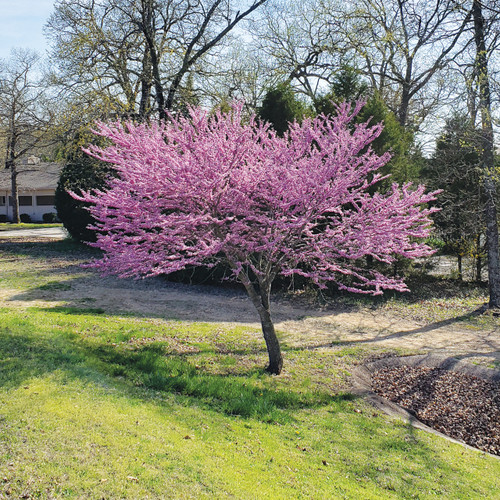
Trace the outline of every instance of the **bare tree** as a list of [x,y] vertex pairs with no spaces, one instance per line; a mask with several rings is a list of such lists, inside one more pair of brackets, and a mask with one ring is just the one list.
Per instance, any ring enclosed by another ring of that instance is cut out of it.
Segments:
[[101,113],[134,114],[138,112],[137,105],[141,95],[145,95],[142,111],[145,115],[148,110],[147,100],[149,96],[152,81],[150,59],[141,37],[120,10],[116,8],[113,1],[97,2],[90,0],[82,0],[68,1],[64,0],[57,3],[46,25],[46,32],[52,43],[53,80],[63,88],[65,96],[92,108]]
[[[344,50],[352,55],[371,82],[372,87],[377,89],[395,113],[403,126],[408,125],[411,103],[434,82],[434,92],[439,92],[445,80],[439,82],[436,77],[443,71],[464,47],[460,42],[462,35],[470,20],[470,13],[463,17],[454,0],[359,0],[339,4],[330,0],[321,0],[324,9],[330,16],[329,21],[331,28],[341,32],[345,43]],[[432,110],[428,105],[412,112],[418,116],[412,125],[416,125]],[[430,98],[425,101],[437,105],[442,103],[442,99]]]
[[472,6],[471,10],[474,23],[474,42],[476,50],[475,67],[475,74],[479,88],[479,111],[481,116],[482,140],[482,168],[485,199],[486,240],[488,259],[489,295],[489,307],[500,308],[500,282],[499,237],[496,202],[497,198],[494,159],[494,136],[492,120],[492,114],[490,84],[488,65],[488,56],[485,31],[485,20],[482,2],[478,0],[472,0]]
[[82,85],[104,95],[119,111],[144,117],[156,112],[161,120],[166,116],[166,110],[173,108],[179,91],[185,79],[237,26],[268,0],[241,1],[223,0],[105,0],[101,2],[90,0],[62,0],[56,4],[56,8],[47,25],[48,32],[54,43],[53,58],[59,63],[62,79],[71,87]]
[[234,44],[213,58],[205,58],[203,62],[203,68],[196,72],[196,85],[195,94],[199,96],[201,100],[211,106],[224,105],[236,100],[244,102],[248,111],[255,112],[261,103],[267,89],[275,85],[278,79],[269,60],[253,46],[246,46],[242,44]]
[[20,222],[17,178],[18,174],[18,160],[46,140],[53,116],[47,105],[46,88],[38,72],[39,56],[33,51],[21,49],[13,49],[10,59],[0,62],[0,133],[3,137],[5,144],[5,167],[11,171],[11,190],[14,222]]
[[319,6],[317,0],[277,0],[267,5],[263,10],[261,17],[253,23],[252,29],[255,41],[264,57],[268,60],[277,81],[290,83],[300,91],[313,100],[324,90],[324,86],[330,84],[338,68],[342,66],[342,53],[340,41],[335,31],[331,29],[328,16]]

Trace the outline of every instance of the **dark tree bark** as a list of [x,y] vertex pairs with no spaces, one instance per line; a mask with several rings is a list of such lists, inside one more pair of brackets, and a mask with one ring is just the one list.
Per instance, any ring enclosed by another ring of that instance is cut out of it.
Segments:
[[480,0],[473,0],[472,13],[474,24],[474,37],[476,49],[476,57],[475,66],[479,87],[480,99],[479,103],[482,125],[482,169],[485,200],[486,243],[488,262],[489,294],[490,294],[489,303],[490,308],[500,307],[500,271],[497,212],[496,201],[496,185],[494,177],[494,138],[491,114],[491,98],[489,80],[487,54],[485,38],[485,21]]
[[276,334],[270,311],[270,302],[271,280],[259,280],[259,290],[245,273],[240,271],[239,278],[246,290],[260,317],[263,334],[266,344],[269,360],[269,365],[265,370],[272,374],[278,375],[282,372],[283,361],[279,341]]
[[410,84],[405,81],[402,85],[401,99],[398,111],[398,120],[402,127],[404,127],[407,125],[408,115],[408,111],[410,103],[411,96],[410,89]]
[[19,197],[17,179],[17,170],[14,164],[11,168],[11,180],[12,202],[12,209],[13,211],[12,222],[19,224],[20,223],[19,204]]
[[147,46],[144,50],[142,65],[141,88],[141,97],[139,105],[139,116],[142,120],[148,117],[151,111],[150,101],[152,84],[152,75],[151,60],[148,47]]
[[481,284],[482,278],[482,268],[481,247],[481,237],[479,233],[476,239],[476,256],[477,254],[476,261],[476,281]]
[[7,203],[12,206],[12,223],[20,223],[19,202],[19,197],[17,179],[18,173],[16,163],[16,157],[17,139],[13,129],[14,128],[15,118],[14,113],[12,113],[11,119],[9,124],[10,132],[7,142],[5,168],[10,170],[11,176],[11,196]]
[[17,178],[18,173],[17,170],[14,151],[15,151],[15,141],[11,140],[13,141],[9,141],[10,150],[8,152],[8,159],[6,162],[6,168],[10,169],[11,177],[11,198],[12,202],[8,201],[9,204],[12,203],[12,223],[20,223],[19,202],[19,198]]
[[165,102],[165,105],[168,110],[172,109],[175,97],[178,91],[183,78],[199,59],[210,50],[221,42],[221,40],[243,20],[247,17],[260,6],[264,4],[267,0],[255,0],[251,6],[244,12],[238,12],[232,20],[228,19],[226,27],[205,43],[198,48],[195,48],[204,35],[222,0],[216,0],[212,6],[208,11],[203,22],[200,26],[198,31],[187,46],[181,66],[176,74],[170,84]]
[[[155,90],[155,95],[158,111],[160,121],[166,119],[164,92],[159,65],[160,63],[157,48],[155,42],[155,31],[153,9],[153,4],[151,0],[143,0],[141,13],[142,18],[140,27],[144,36],[146,43],[147,61],[152,73],[153,83]],[[144,93],[141,97],[141,105],[144,95]]]
[[264,308],[258,310],[261,322],[262,329],[268,353],[269,360],[269,364],[266,369],[269,373],[278,375],[282,372],[283,360],[279,343],[269,309]]

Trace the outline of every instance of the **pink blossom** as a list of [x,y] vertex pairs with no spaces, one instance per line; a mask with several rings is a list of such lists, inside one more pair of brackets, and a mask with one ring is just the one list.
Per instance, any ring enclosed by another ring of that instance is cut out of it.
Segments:
[[[75,198],[92,203],[90,211],[95,220],[93,228],[100,233],[95,246],[105,251],[104,257],[93,264],[102,271],[124,277],[140,277],[171,273],[189,266],[210,266],[219,261],[228,262],[236,278],[243,283],[260,315],[268,348],[265,321],[270,319],[269,297],[271,284],[277,274],[305,276],[321,287],[329,280],[352,292],[379,294],[385,289],[407,290],[402,279],[385,276],[376,270],[361,267],[359,261],[366,256],[390,264],[398,255],[413,258],[430,255],[433,251],[420,240],[429,235],[431,227],[429,203],[437,193],[425,193],[424,186],[394,185],[389,192],[370,194],[381,177],[376,171],[390,159],[389,153],[378,157],[369,145],[382,131],[382,125],[354,124],[353,119],[363,105],[359,102],[354,109],[348,104],[339,105],[337,116],[322,116],[291,125],[289,133],[279,138],[267,124],[242,116],[242,105],[235,105],[231,113],[211,115],[200,109],[192,109],[189,117],[173,116],[164,124],[98,123],[96,133],[110,140],[112,145],[106,148],[91,146],[87,153],[113,165],[119,176],[109,179],[107,190],[83,193]],[[282,369],[274,367],[270,351],[270,370],[276,373]]]

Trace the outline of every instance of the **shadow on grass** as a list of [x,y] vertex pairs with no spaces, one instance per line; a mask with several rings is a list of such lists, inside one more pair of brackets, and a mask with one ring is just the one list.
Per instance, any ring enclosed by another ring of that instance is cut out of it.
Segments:
[[[414,336],[423,333],[431,332],[438,329],[469,320],[482,314],[482,307],[463,315],[448,319],[434,322],[415,329],[403,330],[388,334],[384,333],[364,339],[337,340],[331,342],[315,344],[306,346],[304,349],[312,350],[337,346],[371,344],[375,344],[378,342],[384,342],[388,340]],[[493,341],[490,347],[495,348]],[[488,345],[487,341],[484,342]],[[476,354],[472,353],[471,356]]]
[[[470,291],[482,291],[487,294],[487,283],[470,282],[422,273],[408,275],[405,279],[410,291],[406,293],[387,291],[381,296],[370,297],[339,290],[333,286],[329,287],[326,291],[318,291],[318,301],[325,305],[333,301],[354,310],[361,305],[377,307],[394,298],[403,300],[412,303],[427,299],[440,299],[452,298],[458,295],[468,295]],[[101,257],[102,251],[68,238],[63,240],[35,240],[31,241],[6,239],[0,240],[0,252],[8,254],[26,256],[52,256],[56,258],[61,254],[70,258],[77,257],[81,259],[91,259]],[[289,286],[284,282],[280,288],[284,291],[288,290]],[[308,284],[299,280],[305,288],[309,290]],[[213,288],[221,288],[216,283]],[[243,288],[237,287],[238,291]],[[171,283],[176,283],[175,279]],[[199,286],[195,284],[191,286]]]
[[334,404],[340,409],[345,402],[356,398],[350,394],[331,395],[326,392],[315,392],[301,393],[290,390],[264,388],[262,382],[271,376],[260,370],[252,368],[237,376],[213,374],[191,363],[185,356],[166,352],[164,346],[158,344],[143,346],[130,351],[127,345],[109,345],[95,342],[67,332],[53,333],[49,335],[37,334],[34,324],[26,319],[9,328],[1,328],[0,333],[0,386],[11,388],[22,386],[31,378],[58,371],[71,378],[80,378],[100,385],[109,383],[105,378],[110,377],[121,381],[120,387],[128,387],[131,396],[150,399],[153,395],[139,389],[146,389],[180,395],[186,398],[189,403],[197,406],[202,405],[229,415],[236,415],[268,422],[283,422],[294,420],[291,411],[306,408],[314,408]]
[[[339,469],[351,472],[357,477],[366,477],[379,484],[380,488],[402,492],[408,487],[405,480],[398,486],[398,474],[391,478],[392,468],[395,472],[403,460],[414,461],[418,470],[425,474],[435,470],[445,470],[448,466],[438,453],[415,435],[412,426],[402,427],[388,433],[386,424],[381,425],[378,419],[358,414],[347,408],[349,424],[330,415],[345,409],[354,397],[349,394],[332,397],[325,394],[298,395],[292,391],[261,389],[254,383],[264,377],[269,377],[252,368],[245,377],[219,376],[197,369],[180,356],[167,356],[159,346],[150,346],[134,352],[123,352],[111,345],[92,345],[75,334],[62,332],[39,335],[30,319],[23,319],[17,328],[0,328],[0,386],[9,387],[21,387],[33,378],[58,371],[69,380],[78,379],[90,384],[111,385],[131,400],[153,401],[160,406],[165,404],[157,396],[158,391],[181,394],[181,403],[265,422],[285,423],[294,421],[293,410],[328,406],[328,414],[314,424],[319,438],[337,445],[342,450],[343,443],[353,441],[354,450],[348,447]],[[290,429],[284,431],[272,430],[277,439],[289,439],[289,446],[305,446]],[[375,460],[382,469],[371,465],[374,453],[385,460]],[[338,436],[343,427],[352,431],[352,435]],[[113,383],[110,377],[120,377],[121,383]],[[338,448],[333,444],[325,449]],[[395,466],[387,467],[392,460]],[[313,454],[311,461],[319,458]]]
[[[30,288],[9,299],[13,301],[20,300],[26,301],[35,300],[42,294],[45,300],[49,291],[57,292],[55,300],[66,300],[68,307],[76,308],[85,307],[84,301],[95,301],[95,313],[100,314],[101,309],[108,314],[144,317],[145,312],[151,317],[150,301],[142,299],[141,291],[154,289],[159,292],[154,298],[159,317],[200,322],[223,321],[245,323],[258,323],[258,317],[245,293],[239,289],[207,285],[188,285],[170,282],[157,278],[141,280],[110,278],[108,284],[113,288],[136,292],[135,303],[124,305],[117,300],[116,304],[109,305],[99,303],[99,298],[94,299],[92,287],[95,281],[88,282],[86,278],[75,277],[62,281],[51,281],[41,286]],[[410,303],[429,298],[444,298],[468,295],[469,290],[473,294],[483,289],[482,285],[435,277],[418,275],[408,278],[408,283],[412,292],[405,294],[387,291],[382,297],[366,297],[333,290],[329,290],[327,295],[314,299],[312,293],[309,299],[287,301],[283,295],[274,295],[282,307],[275,307],[273,312],[275,323],[287,320],[301,320],[304,316],[311,317],[333,316],[339,313],[359,310],[366,307],[379,308],[389,300],[396,298],[405,302]],[[53,273],[71,275],[79,261],[88,261],[101,255],[99,251],[68,239],[60,241],[0,242],[0,252],[20,256],[24,255],[57,260]],[[477,311],[469,314],[435,323],[413,331],[396,332],[389,337],[380,336],[380,340],[421,333],[469,319],[476,315]],[[199,302],[201,307],[182,309],[183,297],[168,296],[169,293],[188,294],[190,298]],[[63,292],[70,289],[78,290],[90,296],[79,300],[69,296],[65,297]],[[43,271],[50,280],[51,268]],[[67,259],[67,266],[61,266],[62,259]],[[119,309],[121,305],[128,310],[123,311]],[[164,297],[164,307],[159,298]],[[107,296],[101,299],[106,302]]]
[[82,354],[63,337],[54,335],[50,340],[44,337],[38,337],[32,332],[33,326],[28,320],[16,320],[15,330],[8,327],[0,327],[0,387],[13,388],[23,385],[29,379],[62,369],[73,368],[83,361]]
[[[41,310],[48,312],[58,313],[68,315],[102,315],[106,313],[105,309],[97,307],[75,307],[69,306],[71,307],[61,306],[56,306],[48,308],[41,308]],[[38,287],[41,289],[42,287]]]
[[63,254],[70,256],[77,254],[83,256],[94,257],[99,256],[100,251],[75,241],[70,238],[59,240],[53,240],[49,239],[41,241],[37,240],[31,241],[24,239],[20,240],[4,239],[0,239],[0,251],[16,255],[23,255],[32,257],[38,255]]
[[[66,300],[64,294],[65,290],[78,289],[86,284],[86,278],[77,277],[72,279],[60,281],[53,281],[13,296],[8,300],[35,300],[43,292],[54,291],[57,295],[57,300],[65,300],[66,305],[51,308],[52,311],[68,314],[106,314],[112,316],[137,317],[142,318],[146,313],[148,317],[160,317],[164,319],[185,320],[199,322],[221,322],[258,323],[258,316],[245,293],[237,289],[220,288],[210,285],[189,285],[168,282],[158,278],[147,280],[115,279],[111,282],[115,292],[119,289],[136,292],[134,303],[137,307],[132,306],[125,310],[120,309],[120,300],[113,304],[113,310],[109,306],[99,307],[98,299]],[[284,303],[285,310],[280,312],[280,307],[276,307],[274,313],[275,324],[285,320],[302,320],[302,311],[307,311],[307,317],[318,318],[335,315],[370,305],[364,297],[356,305],[344,301],[345,297],[339,297],[339,303],[334,306],[321,309],[307,308],[302,304],[295,310],[293,302]],[[465,314],[434,322],[415,329],[398,331],[388,334],[384,332],[373,338],[350,341],[347,343],[368,343],[393,339],[424,333],[455,324],[465,322],[481,315],[483,311],[482,307]],[[158,292],[153,299],[156,306],[160,306],[161,313],[151,313],[151,303],[146,296],[142,296],[141,291],[151,292],[152,287]],[[184,299],[184,294],[188,294],[186,300],[193,302],[198,301],[201,306],[194,309],[190,307],[183,308],[178,306]],[[376,310],[386,299],[375,298],[371,299],[371,306]],[[96,301],[96,307],[89,307],[85,304],[86,300]],[[314,348],[331,346],[330,343],[309,347]],[[92,294],[92,287],[83,293]],[[207,299],[211,301],[210,306],[206,305]],[[68,272],[75,266],[69,265]],[[59,273],[61,269],[53,271]],[[163,293],[164,299],[160,300]],[[169,305],[173,300],[173,306]]]
[[381,335],[372,339],[366,340],[355,340],[349,341],[350,344],[354,344],[370,342],[375,342],[383,340],[387,340],[409,336],[424,333],[430,332],[437,329],[448,326],[468,320],[480,315],[482,309],[480,308],[469,313],[452,318],[431,323],[419,328],[401,331],[386,335]]

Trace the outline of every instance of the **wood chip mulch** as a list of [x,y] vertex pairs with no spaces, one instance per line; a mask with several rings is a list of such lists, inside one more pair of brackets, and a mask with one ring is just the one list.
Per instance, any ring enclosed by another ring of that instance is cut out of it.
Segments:
[[377,394],[399,405],[412,413],[422,422],[436,430],[486,452],[500,456],[500,383],[486,380],[467,374],[435,368],[403,366],[384,368],[372,373],[372,390]]

